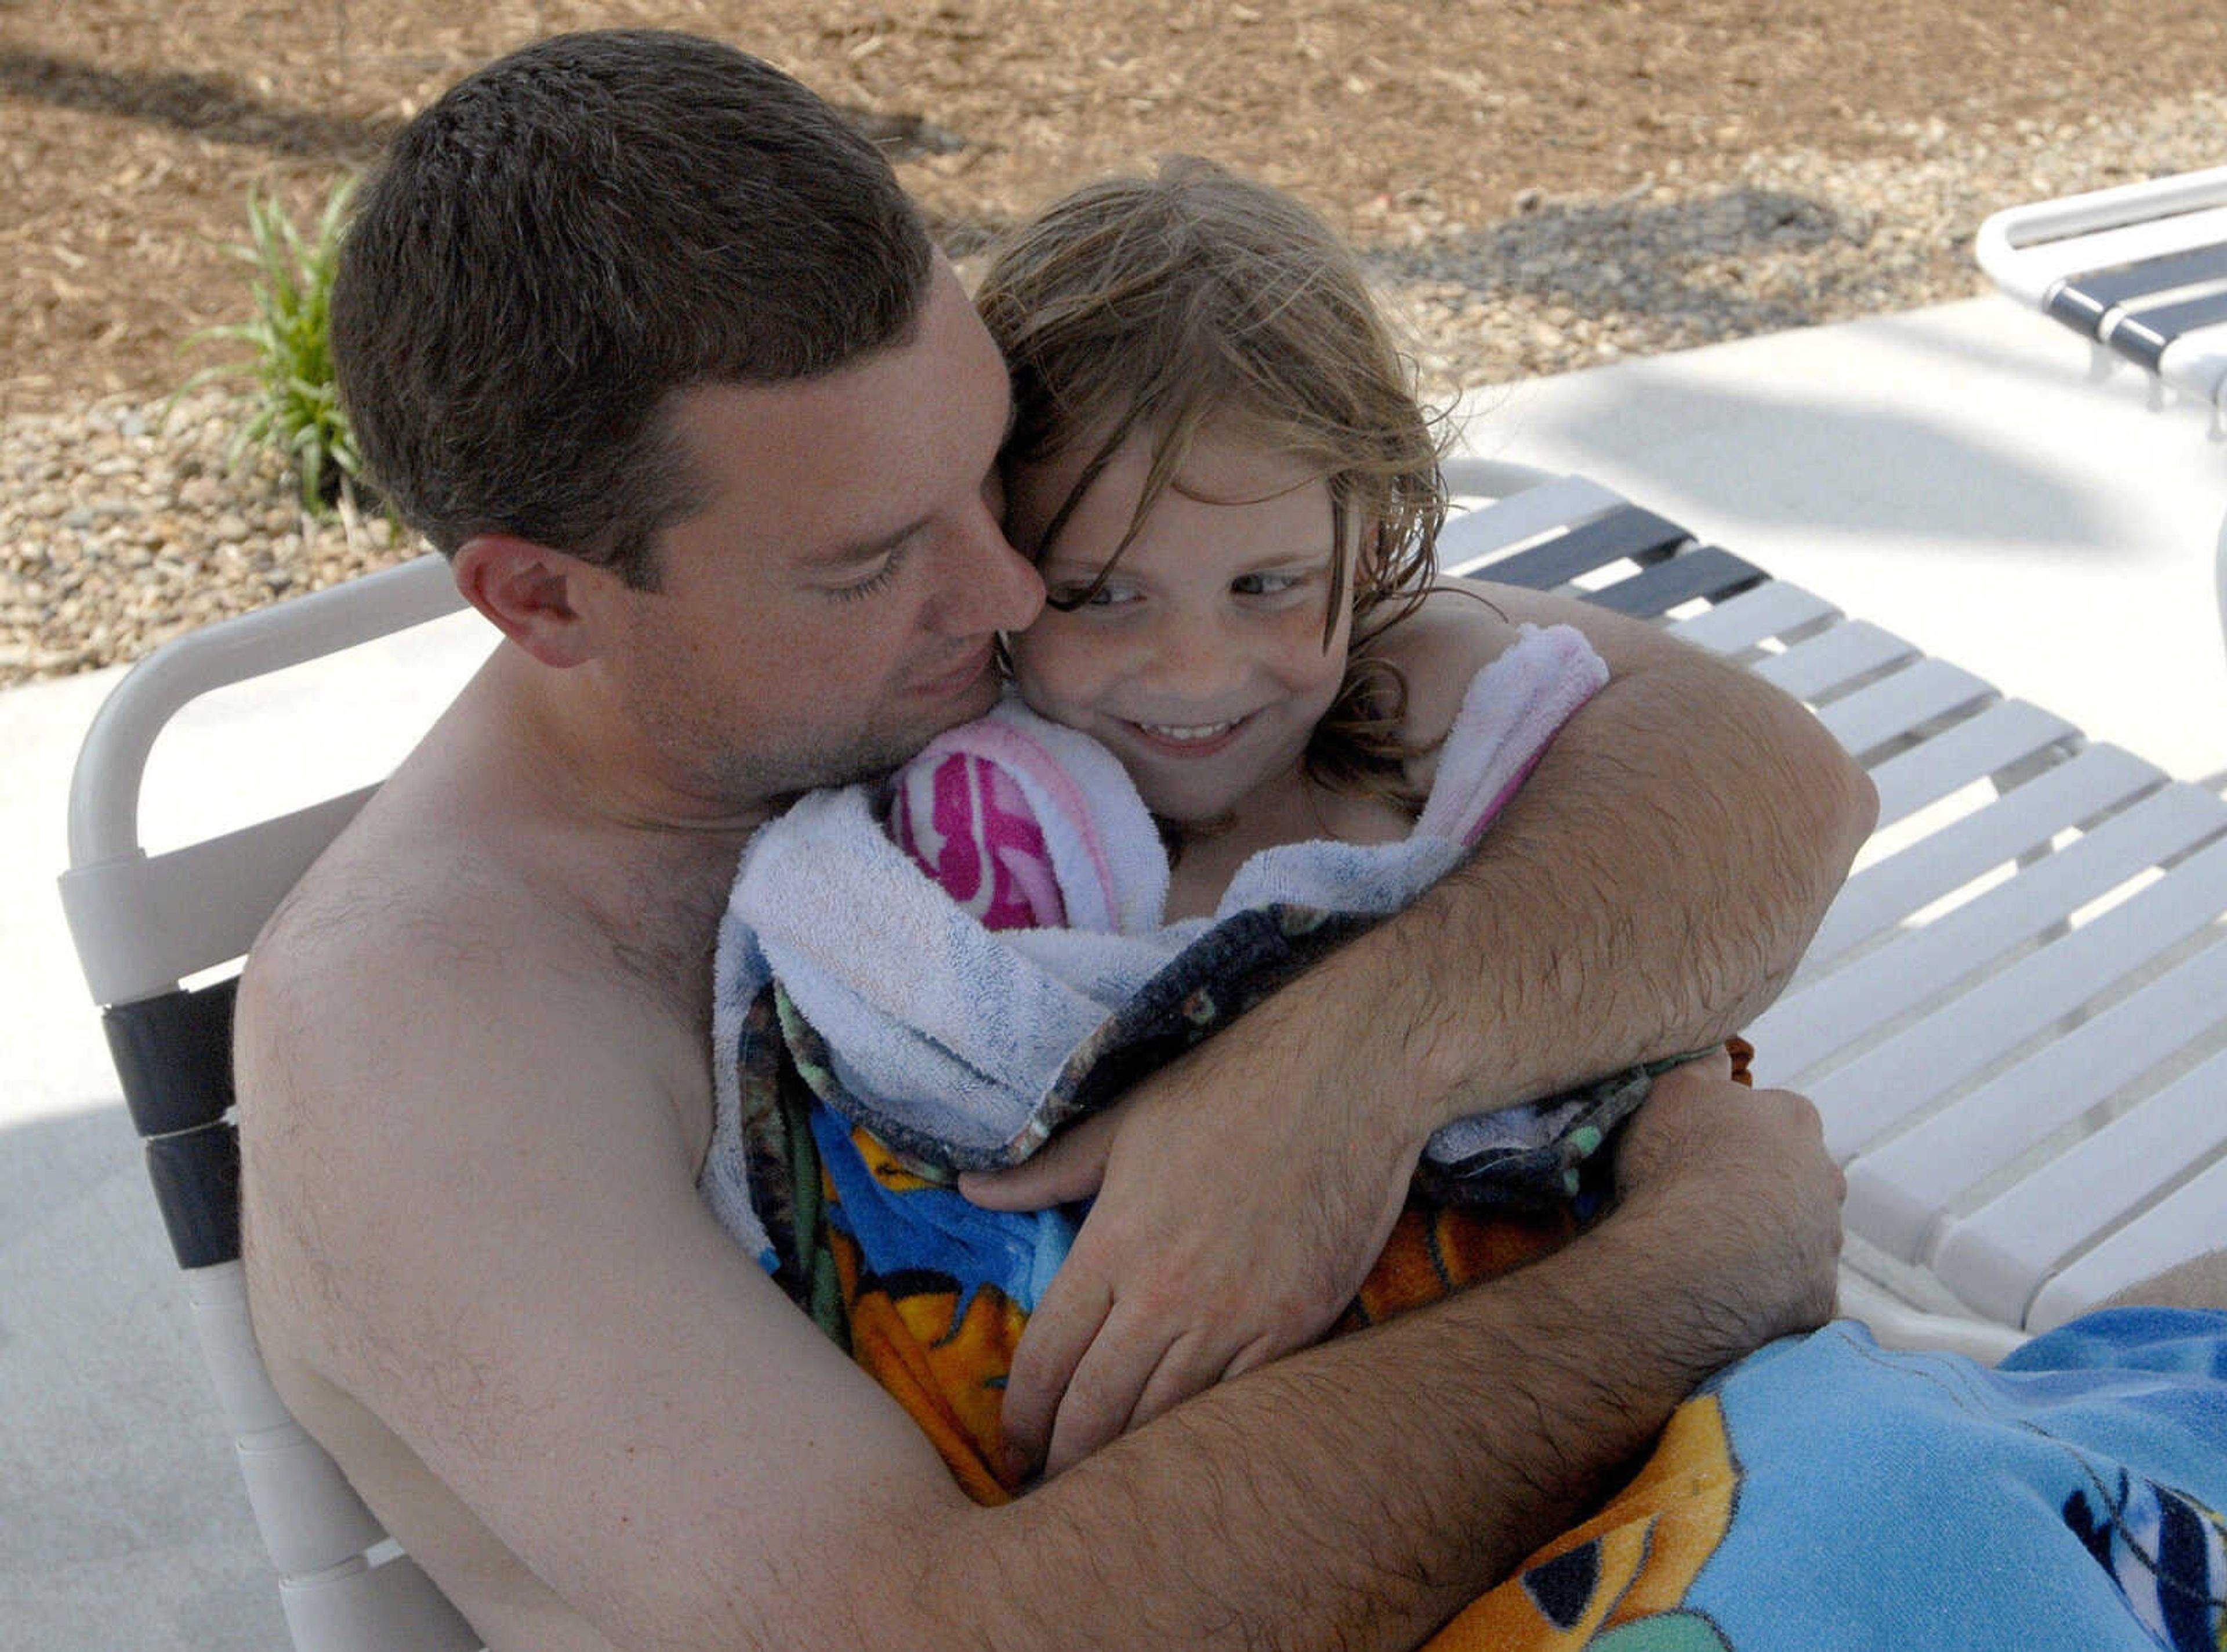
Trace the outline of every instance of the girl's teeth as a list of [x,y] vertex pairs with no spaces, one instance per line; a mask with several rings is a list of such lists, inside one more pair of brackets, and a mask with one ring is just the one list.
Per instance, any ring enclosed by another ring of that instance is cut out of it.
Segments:
[[1165,738],[1195,741],[1215,737],[1235,727],[1236,719],[1203,725],[1163,725],[1143,724],[1138,725],[1148,733]]

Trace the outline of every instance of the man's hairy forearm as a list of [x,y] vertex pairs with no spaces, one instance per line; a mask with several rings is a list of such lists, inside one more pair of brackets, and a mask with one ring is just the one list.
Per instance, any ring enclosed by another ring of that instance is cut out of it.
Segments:
[[[1568,1251],[1416,1315],[1292,1357],[1211,1390],[946,1542],[926,1588],[937,1610],[927,1620],[970,1624],[970,1647],[1408,1648],[1513,1568],[1528,1551],[1577,1517],[1606,1477],[1650,1442],[1681,1396],[1738,1347],[1713,1335],[1697,1308],[1691,1323],[1665,1324],[1663,1299],[1693,1300],[1696,1258],[1678,1253],[1667,1218],[1623,1216]],[[1655,1334],[1635,1340],[1629,1327],[1643,1315]]]
[[1359,1075],[1401,1060],[1421,1085],[1426,1124],[1551,1094],[1634,1062],[1705,1046],[1736,1032],[1783,988],[1874,820],[1870,782],[1803,707],[1764,684],[1717,661],[1680,649],[1608,686],[1564,731],[1470,861],[1403,915],[1331,957],[1268,1006],[1316,1026],[1340,1004],[1370,1005],[1369,1017],[1354,1016],[1345,1058]]

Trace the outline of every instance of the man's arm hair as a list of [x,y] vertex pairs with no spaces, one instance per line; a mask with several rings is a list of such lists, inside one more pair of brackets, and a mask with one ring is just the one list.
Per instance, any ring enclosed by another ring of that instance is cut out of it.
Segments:
[[[1011,1511],[1028,1534],[992,1553],[1028,1570],[1008,1598],[1037,1595],[1043,1617],[982,1642],[992,1646],[1410,1648],[1579,1516],[1610,1473],[1650,1443],[1675,1404],[1723,1354],[1636,1356],[1615,1328],[1688,1284],[1674,1261],[1676,1235],[1638,1220],[1419,1315],[1292,1355],[1210,1388],[1080,1462]],[[1069,1621],[1053,1616],[1090,1597],[1047,1586],[1080,1575],[1091,1579],[1100,1611]]]
[[1749,673],[1675,641],[1655,628],[1579,602],[1503,586],[1481,587],[1511,621],[1577,625],[1611,667],[1611,680],[1565,727],[1469,861],[1398,917],[1327,960],[1282,995],[1285,1011],[1319,1026],[1327,1017],[1359,1043],[1356,1061],[1403,1062],[1431,1126],[1477,1110],[1539,1098],[1640,1061],[1707,1047],[1740,1030],[1784,988],[1874,821],[1877,800],[1868,779],[1805,707]]
[[1061,1523],[1029,1533],[1031,1575],[1145,1578],[1119,1619],[1024,1621],[1010,1641],[985,1631],[983,1645],[1408,1648],[1513,1570],[1533,1548],[1582,1515],[1703,1378],[1771,1339],[1822,1324],[1834,1311],[1844,1180],[1824,1150],[1816,1111],[1798,1095],[1733,1086],[1721,1054],[1666,1075],[1624,1132],[1617,1153],[1618,1207],[1564,1251],[1416,1313],[1292,1355],[1209,1389],[1081,1462],[1032,1495],[1018,1512],[1060,1511]]

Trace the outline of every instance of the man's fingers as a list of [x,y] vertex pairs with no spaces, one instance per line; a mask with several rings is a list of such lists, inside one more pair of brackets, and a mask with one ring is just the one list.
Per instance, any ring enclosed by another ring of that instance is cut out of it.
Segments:
[[1024,1164],[1005,1170],[962,1173],[957,1187],[962,1196],[980,1208],[997,1211],[1037,1210],[1094,1196],[1102,1183],[1117,1122],[1117,1112],[1098,1113],[1052,1140]]
[[[1780,1089],[1756,1091],[1757,1096],[1785,1108],[1793,1117],[1806,1140],[1822,1145],[1825,1139],[1822,1116],[1811,1099],[1793,1091]],[[1848,1187],[1844,1170],[1836,1162],[1828,1165],[1828,1179],[1837,1203],[1845,1204]]]
[[1075,1267],[1071,1256],[1068,1266],[1056,1275],[1029,1320],[1010,1368],[1001,1407],[1001,1425],[1008,1450],[1032,1465],[1043,1460],[1053,1431],[1054,1420],[1076,1368],[1100,1333],[1114,1304],[1110,1285]]
[[1229,1374],[1228,1350],[1196,1336],[1184,1336],[1171,1345],[1145,1383],[1129,1415],[1123,1432],[1143,1426],[1195,1394],[1217,1383]]
[[1662,1073],[1655,1081],[1657,1086],[1669,1082],[1674,1086],[1706,1081],[1712,1084],[1730,1081],[1732,1073],[1730,1055],[1721,1045],[1704,1054]]
[[1129,1427],[1137,1400],[1167,1352],[1157,1341],[1139,1341],[1140,1330],[1117,1313],[1109,1315],[1101,1332],[1078,1363],[1060,1403],[1043,1467],[1046,1477],[1055,1476],[1120,1436]]

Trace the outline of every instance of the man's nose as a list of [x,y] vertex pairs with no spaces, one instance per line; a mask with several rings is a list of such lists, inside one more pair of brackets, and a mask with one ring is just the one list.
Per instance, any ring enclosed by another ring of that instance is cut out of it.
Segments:
[[977,635],[992,631],[1019,631],[1033,622],[1043,608],[1046,589],[1036,568],[1010,545],[997,518],[986,509],[969,525],[962,553],[952,558],[947,590],[940,607],[944,623],[939,628],[952,635]]

